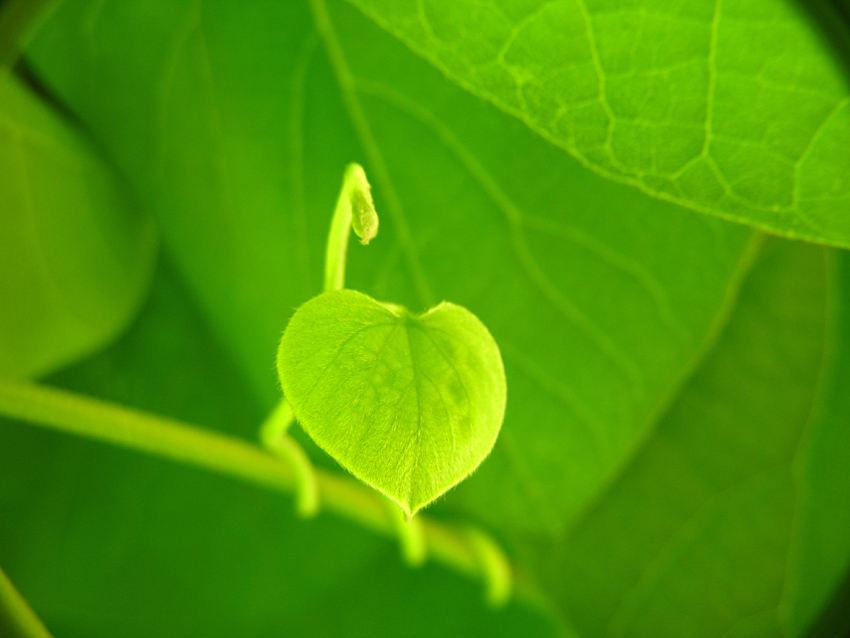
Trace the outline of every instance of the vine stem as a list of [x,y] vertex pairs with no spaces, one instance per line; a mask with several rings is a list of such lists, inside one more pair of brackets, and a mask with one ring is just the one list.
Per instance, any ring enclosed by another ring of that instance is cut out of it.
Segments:
[[[288,463],[252,444],[176,420],[31,382],[0,379],[0,415],[36,425],[123,447],[209,470],[281,492],[290,493],[297,488],[297,474]],[[315,478],[325,508],[383,535],[393,537],[398,534],[398,523],[388,509],[385,497],[356,481],[315,467]],[[466,531],[419,515],[428,554],[458,573],[475,578],[489,579],[491,575],[482,564],[479,550]],[[515,593],[526,601],[546,609],[546,601],[523,572],[513,569]]]
[[51,634],[44,625],[2,569],[0,567],[0,633],[5,636],[9,631],[12,637],[27,638],[52,638]]
[[[367,245],[377,234],[379,222],[371,194],[371,187],[361,165],[351,162],[344,171],[343,182],[333,215],[327,242],[324,281],[324,293],[344,288],[347,249],[351,228],[360,238],[362,244]],[[319,489],[309,457],[287,433],[294,420],[294,414],[286,398],[282,397],[272,412],[260,427],[260,439],[265,448],[289,462],[296,474],[297,507],[300,514],[305,517],[311,517],[319,511]]]

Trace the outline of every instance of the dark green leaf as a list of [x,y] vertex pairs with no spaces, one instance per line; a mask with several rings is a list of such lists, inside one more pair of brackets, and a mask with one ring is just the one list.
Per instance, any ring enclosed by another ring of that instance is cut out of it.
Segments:
[[[800,635],[835,583],[848,554],[847,536],[832,542],[833,560],[812,560],[821,550],[808,521],[831,512],[846,521],[850,507],[836,492],[820,491],[818,507],[811,509],[807,474],[820,472],[808,453],[809,437],[821,438],[815,406],[826,373],[828,332],[834,324],[829,297],[835,293],[823,250],[802,244],[771,242],[744,286],[736,313],[714,350],[632,462],[569,533],[537,550],[538,568],[559,599],[561,609],[583,636],[745,636]],[[827,580],[817,589],[800,588],[800,567],[812,577],[816,572]],[[844,459],[849,450],[842,438],[832,436]]]
[[[411,307],[425,307],[443,298],[468,306],[491,330],[505,359],[509,399],[504,427],[490,459],[446,501],[505,530],[560,531],[603,484],[653,426],[655,416],[675,389],[734,300],[736,280],[748,267],[749,231],[650,199],[597,177],[505,115],[457,89],[343,3],[335,3],[329,16],[347,62],[353,94],[368,119],[370,138],[391,173],[369,171],[384,223],[381,238],[349,257],[357,264],[351,285]],[[399,244],[397,261],[387,262],[381,253],[394,238]],[[397,191],[401,202],[381,204],[380,195]],[[410,226],[415,242],[402,245],[402,226]]]
[[[487,464],[453,496],[464,511],[509,528],[560,530],[630,453],[695,360],[734,299],[735,282],[747,266],[748,230],[684,211],[598,177],[506,115],[458,89],[349,6],[335,2],[330,17],[335,58],[329,62],[317,47],[306,6],[290,2],[269,11],[218,1],[202,5],[179,5],[72,4],[41,40],[35,60],[118,159],[161,223],[167,242],[215,328],[270,407],[277,393],[271,362],[290,311],[320,291],[324,242],[344,166],[359,155],[347,122],[350,116],[360,134],[383,230],[368,247],[350,250],[347,286],[419,311],[447,298],[470,309],[492,332],[505,358],[510,397],[503,434]],[[59,61],[80,58],[81,72],[64,73]]]
[[850,153],[850,97],[845,68],[799,0],[699,0],[673,4],[667,0],[573,0],[558,2],[543,0],[349,0],[466,89],[499,106],[600,174],[684,206],[785,235],[850,247]]
[[[818,616],[827,600],[835,593],[840,596],[831,606],[835,608],[820,627],[819,638],[847,634],[850,618],[848,600],[850,577],[850,524],[850,411],[850,260],[846,252],[830,255],[835,267],[828,282],[838,293],[831,302],[837,315],[837,329],[830,335],[827,364],[832,368],[830,377],[822,385],[822,400],[810,422],[793,465],[797,494],[795,518],[795,534],[788,566],[787,587],[783,597],[782,619],[790,635],[802,635]],[[836,587],[843,582],[843,591],[837,592]]]
[[271,407],[279,394],[273,365],[277,344],[292,309],[321,291],[322,253],[342,171],[356,151],[344,112],[336,101],[333,80],[322,65],[307,6],[302,2],[247,3],[158,0],[142,3],[76,1],[66,3],[42,32],[32,58],[52,86],[86,121],[94,136],[108,149],[130,183],[139,202],[158,220],[167,248],[242,371],[263,401]]

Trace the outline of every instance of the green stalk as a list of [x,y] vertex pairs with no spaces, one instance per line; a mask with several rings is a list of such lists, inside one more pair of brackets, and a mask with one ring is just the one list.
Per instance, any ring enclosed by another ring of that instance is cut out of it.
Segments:
[[5,573],[0,567],[0,635],[7,636],[11,638],[53,638],[50,633]]
[[371,194],[371,189],[362,166],[353,162],[347,166],[344,174],[343,185],[334,212],[328,237],[323,291],[328,292],[344,288],[347,248],[351,229],[353,228],[364,246],[376,236],[378,228],[378,220]]
[[294,415],[290,406],[283,398],[281,400],[260,427],[260,439],[263,445],[267,449],[271,449],[278,445],[281,439],[287,434],[290,427],[294,420]]
[[[13,419],[146,453],[233,477],[263,487],[286,493],[296,490],[297,474],[287,462],[249,443],[175,420],[34,383],[0,378],[0,415]],[[398,523],[387,506],[387,499],[361,482],[317,468],[312,471],[325,508],[386,536],[397,536]],[[492,577],[492,568],[482,564],[480,553],[480,538],[471,539],[469,533],[421,516],[421,523],[428,554],[455,571],[468,576],[488,580]],[[513,571],[516,594],[531,602],[545,606],[544,600],[523,574]]]

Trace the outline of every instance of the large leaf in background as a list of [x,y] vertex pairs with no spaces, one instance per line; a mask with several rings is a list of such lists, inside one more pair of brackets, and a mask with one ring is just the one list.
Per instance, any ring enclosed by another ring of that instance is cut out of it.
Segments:
[[[494,454],[464,488],[463,509],[505,526],[559,531],[629,452],[693,362],[728,298],[751,232],[686,212],[598,177],[506,115],[460,90],[348,5],[336,3],[332,19],[339,29],[338,66],[349,55],[354,93],[343,98],[363,101],[355,120],[363,137],[378,209],[383,214],[381,235],[366,248],[350,251],[349,286],[417,311],[444,299],[466,306],[494,333],[506,359],[510,399],[506,421]],[[119,160],[149,207],[161,219],[165,239],[220,334],[264,398],[274,393],[272,362],[279,336],[293,308],[318,292],[324,237],[345,162],[357,158],[334,77],[320,49],[306,7],[296,3],[260,7],[220,1],[163,7],[115,2],[69,4],[44,34],[34,55],[38,66]]]
[[[57,638],[137,638],[164,637],[243,638],[277,636],[341,637],[378,636],[486,636],[552,635],[545,623],[517,604],[495,615],[484,605],[480,583],[451,574],[436,564],[412,571],[401,562],[397,544],[326,514],[308,522],[294,516],[292,499],[191,468],[25,425],[3,422],[0,427],[0,561]],[[114,347],[50,379],[49,383],[156,412],[174,415],[205,427],[252,436],[262,413],[232,362],[213,336],[187,291],[167,264],[158,273],[149,302],[136,323]]]
[[80,136],[29,92],[12,75],[0,73],[0,376],[31,377],[47,374],[75,360],[87,356],[119,335],[135,314],[147,291],[155,257],[155,235],[152,220],[132,208],[113,175]]
[[827,386],[834,304],[835,282],[822,248],[771,241],[743,287],[736,312],[717,345],[632,463],[569,533],[536,549],[539,572],[572,624],[586,636],[800,636],[832,592],[847,566],[850,546],[846,533],[850,509],[846,409],[843,427],[825,422],[816,408],[819,391]]
[[850,528],[850,414],[850,255],[843,251],[834,255],[837,265],[834,287],[839,293],[834,305],[838,315],[838,328],[829,344],[834,368],[831,381],[823,386],[823,401],[807,428],[806,438],[795,462],[794,470],[800,496],[793,559],[789,564],[791,585],[782,601],[786,604],[783,620],[790,633],[801,634],[821,609],[822,602],[833,593],[837,581],[844,580],[831,607],[812,634],[821,637],[850,634],[850,538],[847,532]]
[[492,102],[603,175],[691,208],[785,235],[850,247],[850,91],[841,61],[800,0],[691,0],[685,3],[660,0],[350,0],[354,4],[463,87]]

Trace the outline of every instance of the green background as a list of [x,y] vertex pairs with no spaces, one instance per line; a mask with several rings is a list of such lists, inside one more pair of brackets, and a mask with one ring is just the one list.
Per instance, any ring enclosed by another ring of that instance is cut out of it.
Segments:
[[[347,286],[419,312],[445,299],[467,307],[485,323],[502,350],[508,383],[507,414],[494,451],[475,473],[425,512],[451,524],[476,523],[491,533],[551,602],[545,612],[517,601],[496,612],[483,605],[482,585],[431,561],[415,571],[402,564],[397,545],[330,513],[305,522],[294,515],[292,499],[194,469],[6,420],[0,423],[0,563],[56,637],[213,636],[839,636],[848,629],[850,535],[850,258],[850,94],[842,6],[774,0],[668,2],[660,0],[325,2],[65,0],[41,27],[13,74],[0,73],[0,375],[28,378],[168,416],[250,440],[280,395],[274,364],[278,340],[294,309],[321,291],[324,241],[346,162],[361,161],[372,183],[382,230],[369,247],[350,246]],[[317,466],[337,467],[302,434],[295,432]]]

